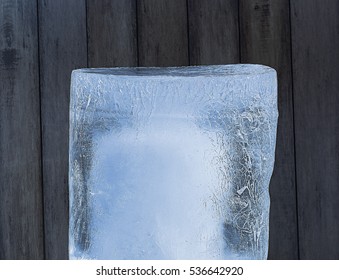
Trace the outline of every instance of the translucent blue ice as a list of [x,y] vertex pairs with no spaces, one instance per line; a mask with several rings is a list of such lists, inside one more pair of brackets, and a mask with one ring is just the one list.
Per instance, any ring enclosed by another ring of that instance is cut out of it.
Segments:
[[277,107],[277,85],[275,69],[260,65],[220,65],[170,68],[137,68],[83,69],[72,71],[70,118],[70,236],[69,253],[71,259],[266,259],[268,250],[269,194],[269,184],[273,168],[278,114]]

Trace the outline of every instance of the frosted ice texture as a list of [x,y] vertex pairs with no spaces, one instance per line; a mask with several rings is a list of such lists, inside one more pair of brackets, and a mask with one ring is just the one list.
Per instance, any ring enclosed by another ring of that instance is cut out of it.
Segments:
[[276,72],[270,67],[259,65],[221,65],[213,66],[166,68],[139,68],[83,69],[72,71],[70,117],[70,232],[69,254],[71,259],[266,259],[268,249],[269,183],[273,168],[277,120],[277,95]]

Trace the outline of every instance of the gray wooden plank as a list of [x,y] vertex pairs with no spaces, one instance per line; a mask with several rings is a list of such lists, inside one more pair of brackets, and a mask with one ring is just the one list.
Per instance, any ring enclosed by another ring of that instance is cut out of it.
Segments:
[[180,66],[189,64],[188,45],[187,22],[187,7],[186,0],[137,0],[138,47],[139,65],[142,66]]
[[230,0],[188,0],[189,42],[190,65],[215,64],[239,63],[239,39],[238,16],[238,1]]
[[[87,0],[87,23],[88,45],[88,61],[89,67],[105,67],[138,66],[138,59],[136,16],[136,0],[128,0],[124,1],[116,0],[105,0],[101,1]],[[83,246],[83,250],[88,249],[90,237],[90,232],[86,230],[88,227],[88,212],[81,212],[78,216],[79,226],[76,226],[75,231],[80,237],[80,246]],[[88,178],[86,170],[92,165],[89,158],[79,156],[77,161],[85,172],[81,173],[82,178],[80,188],[86,191]],[[87,141],[83,138],[80,144],[89,150],[93,149],[91,141]],[[75,197],[73,202],[77,203],[77,197]],[[81,200],[88,199],[86,197]]]
[[13,0],[0,0],[0,7],[0,259],[44,259],[43,236],[43,215],[41,177],[41,155],[39,82],[38,51],[37,1]]
[[137,44],[136,21],[136,0],[101,0],[103,1],[87,0],[87,16],[88,38],[88,60],[90,67],[102,67],[125,66],[137,66]]
[[277,136],[275,165],[270,185],[271,208],[270,209],[270,231],[269,254],[270,259],[298,259],[298,236],[295,173],[294,136],[293,109],[291,58],[289,0],[259,0],[255,1],[247,0],[240,0],[239,4],[240,26],[241,63],[256,63],[269,65],[276,69],[278,74],[278,102],[279,116]]
[[44,210],[45,238],[46,259],[68,259],[68,142],[69,120],[69,92],[71,71],[76,68],[87,67],[86,9],[86,1],[66,0],[39,0],[39,7],[40,72],[41,86],[41,102],[43,162]]
[[308,1],[292,0],[291,5],[293,60],[295,122],[296,140],[296,154],[299,216],[300,255],[301,259],[339,259],[339,172],[339,119],[338,115],[339,107],[339,11],[339,1],[325,0],[312,0]]

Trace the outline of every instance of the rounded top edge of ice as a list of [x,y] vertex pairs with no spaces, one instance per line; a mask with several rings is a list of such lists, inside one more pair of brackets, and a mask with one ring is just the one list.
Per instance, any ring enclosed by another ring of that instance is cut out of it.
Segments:
[[236,76],[255,76],[265,74],[276,74],[276,70],[266,65],[254,64],[228,64],[226,65],[209,65],[189,66],[167,67],[125,67],[103,68],[85,68],[73,70],[73,74],[103,75],[126,77],[213,77]]

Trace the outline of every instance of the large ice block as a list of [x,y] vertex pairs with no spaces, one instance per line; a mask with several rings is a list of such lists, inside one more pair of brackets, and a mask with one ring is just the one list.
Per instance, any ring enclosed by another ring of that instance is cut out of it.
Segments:
[[74,259],[263,259],[267,258],[269,227],[269,185],[274,163],[277,120],[277,83],[275,70],[266,65],[234,65],[198,66],[167,68],[136,68],[80,69],[72,72],[70,115],[70,163],[69,167],[70,199],[69,258]]

